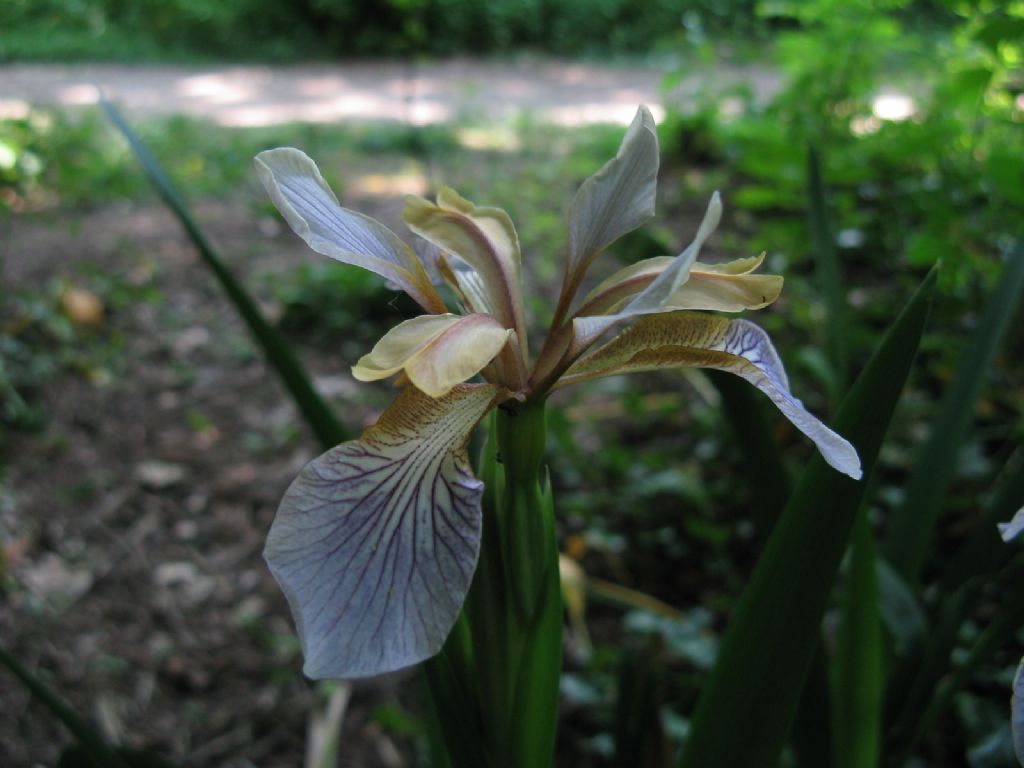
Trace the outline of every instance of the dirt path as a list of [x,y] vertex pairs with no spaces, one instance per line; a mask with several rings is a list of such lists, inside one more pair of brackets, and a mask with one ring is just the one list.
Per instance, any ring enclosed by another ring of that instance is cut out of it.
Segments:
[[[421,64],[414,70],[398,61],[278,67],[254,66],[190,67],[98,65],[13,65],[0,67],[0,119],[23,112],[28,104],[79,106],[95,103],[98,85],[134,116],[182,113],[232,126],[270,125],[291,122],[333,122],[345,120],[410,120],[420,125],[466,118],[505,121],[524,114],[566,125],[600,122],[628,122],[640,102],[658,110],[664,100],[659,86],[667,68],[654,66],[612,67],[529,58],[499,62],[461,59]],[[707,86],[718,88],[742,82],[764,97],[778,88],[778,76],[763,69],[713,65],[687,75],[670,99],[682,103]]]

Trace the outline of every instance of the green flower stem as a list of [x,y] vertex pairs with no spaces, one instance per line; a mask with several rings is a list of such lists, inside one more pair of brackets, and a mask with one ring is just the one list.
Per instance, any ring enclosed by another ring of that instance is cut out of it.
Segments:
[[504,470],[504,491],[498,520],[505,556],[506,578],[522,620],[529,622],[543,584],[548,560],[547,549],[556,545],[554,541],[548,541],[542,510],[541,467],[546,440],[543,403],[512,404],[499,409],[495,421],[499,460]]
[[[456,699],[472,703],[438,712],[453,768],[544,768],[552,765],[557,721],[558,690],[561,667],[562,611],[552,497],[542,467],[546,436],[543,401],[511,402],[496,411],[481,470],[486,489],[483,502],[484,524],[480,560],[463,615],[440,657],[428,663],[428,678],[434,703]],[[473,752],[484,755],[484,761],[467,762],[462,756]],[[476,743],[467,751],[467,741]]]

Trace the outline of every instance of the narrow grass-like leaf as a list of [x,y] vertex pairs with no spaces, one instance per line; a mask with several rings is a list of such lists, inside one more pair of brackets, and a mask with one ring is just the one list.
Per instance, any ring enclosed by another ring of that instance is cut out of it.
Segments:
[[662,768],[670,765],[672,751],[662,723],[661,712],[664,698],[665,676],[657,641],[650,641],[643,647],[632,647],[625,650],[618,675],[617,698],[613,729],[615,748],[615,767],[620,768]]
[[928,621],[924,610],[916,596],[899,574],[882,558],[876,558],[876,564],[880,614],[883,625],[893,640],[896,652],[904,650],[922,641],[925,637],[928,627]]
[[1009,521],[1017,509],[1024,505],[1024,446],[1017,449],[1007,462],[996,481],[994,491],[968,540],[960,547],[942,573],[943,594],[959,587],[976,576],[996,570],[1003,564],[1013,550],[1000,537],[997,525]]
[[842,604],[842,615],[835,661],[832,694],[833,768],[876,768],[879,759],[883,680],[883,660],[875,545],[866,510],[862,510],[855,522],[846,584]]
[[800,698],[790,738],[796,764],[800,768],[818,768],[829,765],[832,753],[832,726],[830,716],[830,693],[828,677],[828,668],[824,647],[820,639],[814,651]]
[[[680,763],[687,768],[745,768],[775,765],[792,721],[827,602],[866,485],[831,470],[819,456],[811,460],[769,540],[725,634],[716,663],[697,704],[692,729]],[[916,352],[927,316],[936,273],[930,273],[890,329],[844,401],[834,425],[854,443],[863,462],[866,476],[871,472]]]
[[25,687],[38,700],[70,731],[86,753],[100,765],[111,768],[130,768],[128,763],[120,757],[114,747],[108,744],[96,729],[86,721],[37,677],[4,649],[0,646],[0,663],[8,669]]
[[159,163],[113,104],[105,99],[100,104],[110,120],[125,138],[149,180],[163,201],[179,221],[205,263],[213,273],[227,296],[246,323],[268,362],[278,374],[309,427],[323,447],[328,448],[349,438],[346,431],[327,404],[315,391],[307,373],[292,351],[288,343],[266,319],[255,302],[206,238],[184,201]]
[[962,618],[975,593],[970,586],[945,595],[938,613],[933,619],[925,642],[914,647],[904,654],[900,664],[894,667],[889,677],[886,703],[887,721],[885,754],[890,756],[906,743],[934,690],[934,684],[948,669],[951,655],[956,645]]
[[899,657],[890,677],[887,708],[895,714],[890,732],[891,750],[906,750],[923,730],[919,723],[926,711],[935,708],[929,701],[949,676],[952,652],[962,626],[975,606],[975,600],[985,576],[1004,567],[1013,550],[999,538],[995,523],[1007,520],[1024,500],[1024,449],[1017,449],[1001,472],[992,496],[968,541],[959,549],[943,573],[939,594],[945,595],[936,617],[926,635],[919,633],[916,643],[911,643]]
[[932,424],[930,436],[915,461],[906,488],[905,500],[892,517],[884,553],[891,564],[911,584],[915,584],[925,560],[938,518],[943,508],[947,488],[955,473],[959,449],[973,419],[976,402],[995,354],[1014,314],[1024,286],[1024,241],[1018,243],[1001,276],[998,288],[990,298],[977,327],[961,359],[954,377],[943,398],[938,415]]
[[1011,703],[1011,724],[1013,735],[1015,753],[1019,764],[1024,767],[1024,659],[1018,666],[1014,679]]
[[893,749],[894,765],[902,765],[913,753],[921,739],[936,723],[952,702],[954,696],[965,686],[981,665],[990,660],[994,653],[1010,642],[1024,624],[1024,592],[1018,588],[1024,575],[1024,556],[1007,566],[1000,579],[1000,594],[1005,595],[1005,600],[995,617],[974,642],[964,659],[948,674],[943,675],[939,684],[931,689],[926,703],[905,707],[906,712],[914,717],[904,720],[904,726],[900,733],[902,737]]
[[[707,369],[703,371],[721,396],[723,408],[740,445],[748,487],[756,490],[752,500],[755,526],[761,536],[767,537],[782,511],[791,493],[791,483],[775,439],[757,394],[743,381],[722,371]],[[831,724],[829,717],[829,691],[825,658],[820,646],[815,651],[801,697],[793,727],[792,741],[797,763],[801,768],[817,768],[827,763],[831,756],[832,747]]]
[[311,712],[307,721],[306,751],[303,766],[307,768],[338,768],[339,746],[342,725],[351,695],[352,685],[347,681],[340,681],[322,685],[321,689],[327,700],[322,708]]
[[834,230],[829,216],[827,196],[817,149],[809,144],[807,153],[808,213],[816,264],[816,277],[823,296],[827,315],[825,325],[826,345],[833,376],[830,385],[830,398],[833,406],[837,405],[845,391],[848,379],[848,357],[846,341],[848,334],[846,318],[847,313],[838,254],[835,244]]
[[436,719],[432,724],[436,731],[431,738],[431,768],[472,768],[489,766],[481,736],[483,729],[475,702],[476,698],[472,685],[472,677],[467,673],[465,656],[468,647],[467,622],[463,615],[456,624],[441,652],[425,662],[422,666],[431,703],[431,717]]

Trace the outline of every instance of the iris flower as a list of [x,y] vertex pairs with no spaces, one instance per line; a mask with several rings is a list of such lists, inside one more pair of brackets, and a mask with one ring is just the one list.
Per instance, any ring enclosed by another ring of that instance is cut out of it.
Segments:
[[[721,369],[742,377],[763,392],[836,470],[859,479],[860,463],[853,446],[813,417],[792,394],[781,362],[766,332],[748,321],[699,311],[735,312],[766,307],[781,293],[782,277],[754,274],[764,255],[711,266],[696,259],[719,222],[722,208],[718,193],[713,196],[693,242],[678,255],[643,260],[620,270],[577,299],[588,267],[609,245],[653,216],[659,152],[653,117],[641,106],[615,157],[581,186],[570,206],[563,285],[548,336],[535,359],[529,355],[518,236],[509,216],[499,208],[477,206],[445,187],[433,202],[410,195],[403,216],[411,231],[431,245],[437,260],[429,264],[392,231],[371,218],[341,207],[312,160],[296,148],[263,151],[255,160],[260,179],[288,224],[314,251],[379,274],[407,293],[425,312],[395,326],[352,369],[357,380],[370,381],[396,376],[401,388],[393,403],[359,439],[338,445],[308,464],[287,490],[269,534],[264,557],[290,603],[305,654],[304,674],[313,678],[356,678],[410,666],[438,653],[455,621],[473,578],[480,546],[483,484],[473,474],[466,451],[470,432],[490,410],[506,401],[543,398],[559,387],[621,373],[691,366]],[[450,307],[435,286],[432,276],[449,287],[458,307]]]

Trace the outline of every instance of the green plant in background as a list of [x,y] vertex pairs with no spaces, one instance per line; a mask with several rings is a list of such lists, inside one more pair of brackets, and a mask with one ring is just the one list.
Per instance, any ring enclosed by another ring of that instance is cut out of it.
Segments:
[[[800,217],[804,209],[808,142],[818,149],[821,175],[831,191],[839,229],[841,255],[859,264],[885,253],[892,264],[905,263],[924,268],[943,262],[939,285],[944,292],[966,297],[998,272],[994,254],[1005,254],[1017,235],[1014,226],[1024,201],[1020,192],[1021,163],[1019,151],[1021,33],[1024,15],[1018,4],[967,3],[928,11],[908,2],[814,0],[796,3],[764,1],[757,6],[761,18],[784,29],[776,38],[774,60],[785,77],[779,91],[767,99],[744,93],[739,114],[726,113],[716,92],[697,114],[679,119],[680,132],[693,146],[695,130],[714,156],[728,158],[731,174],[739,184],[734,204],[758,214],[762,233],[776,249],[800,257],[810,252]],[[875,309],[869,305],[859,315],[871,318]]]
[[388,0],[371,4],[354,0],[314,0],[293,4],[272,3],[267,0],[241,0],[228,4],[207,0],[154,0],[144,8],[114,0],[9,0],[0,7],[0,27],[8,33],[0,41],[0,60],[88,60],[153,61],[224,60],[307,60],[312,57],[404,55],[413,52],[440,55],[508,51],[527,48],[561,54],[647,53],[657,42],[673,43],[709,30],[755,31],[759,25],[752,15],[753,0],[719,2],[684,0],[653,0],[641,8],[626,0],[497,0],[483,5],[473,0]]
[[[763,233],[794,256],[813,256],[817,283],[805,298],[820,305],[812,320],[826,342],[827,365],[807,357],[835,403],[845,393],[844,371],[861,348],[878,343],[866,326],[886,323],[895,297],[880,287],[859,297],[856,317],[849,311],[842,273],[870,274],[876,283],[904,286],[911,266],[942,264],[938,283],[944,295],[925,344],[933,368],[944,371],[942,404],[923,418],[931,433],[900,472],[865,499],[873,525],[858,520],[838,609],[841,627],[830,652],[808,668],[802,703],[794,715],[792,759],[800,766],[843,765],[902,766],[922,753],[944,759],[925,738],[951,719],[963,724],[972,766],[1005,765],[1011,752],[1005,707],[987,702],[977,689],[988,665],[996,664],[1023,622],[1016,600],[1000,601],[998,619],[990,622],[979,600],[993,588],[1019,594],[1019,560],[999,542],[996,529],[1024,500],[1013,350],[997,358],[1024,290],[1024,250],[1021,245],[1019,70],[1024,13],[1018,4],[962,4],[947,34],[920,34],[904,4],[826,2],[761,4],[761,11],[799,23],[779,41],[778,57],[788,76],[782,91],[765,104],[749,99],[740,115],[728,118],[714,104],[678,122],[682,146],[708,146],[711,157],[735,160],[738,205],[754,213]],[[994,453],[984,473],[995,489],[978,500],[951,493],[968,451],[982,444]],[[989,441],[971,433],[984,381],[996,362],[1008,387],[992,394],[1006,418],[987,417]],[[732,420],[749,424],[743,393],[721,390]],[[980,306],[973,334],[965,332],[962,321]],[[740,444],[748,456],[760,441],[750,436]],[[758,467],[770,459],[770,439],[760,452]],[[693,764],[717,764],[706,750]],[[749,754],[734,764],[763,764]],[[751,483],[764,488],[764,477],[751,472]],[[832,704],[831,728],[820,716]],[[878,555],[873,538],[883,535]]]
[[[555,388],[618,373],[690,366],[715,368],[738,375],[762,390],[792,423],[814,441],[825,460],[842,473],[859,479],[861,465],[852,446],[813,417],[790,394],[786,375],[766,333],[748,322],[695,314],[694,309],[733,312],[766,306],[778,295],[782,279],[751,274],[762,260],[750,258],[715,267],[695,260],[719,221],[722,206],[715,194],[693,243],[678,256],[645,260],[617,272],[582,298],[576,298],[586,271],[604,248],[652,216],[659,155],[653,119],[641,108],[615,158],[582,185],[570,207],[566,271],[549,333],[532,365],[523,304],[518,239],[508,216],[499,209],[478,207],[443,187],[435,204],[410,196],[404,218],[411,229],[438,249],[436,262],[426,263],[389,230],[371,219],[340,207],[312,161],[296,149],[270,150],[256,157],[260,178],[287,222],[314,250],[389,278],[429,312],[394,327],[352,370],[357,379],[376,380],[400,374],[406,386],[375,426],[310,463],[287,491],[269,535],[265,556],[290,603],[304,647],[306,675],[316,678],[358,677],[386,672],[436,657],[425,668],[451,762],[459,766],[538,766],[551,764],[556,726],[562,625],[553,501],[544,473],[546,397]],[[472,429],[492,409],[491,433],[478,481],[470,469],[466,448]],[[465,314],[452,314],[429,278],[428,269],[439,273]],[[629,322],[632,326],[590,353],[593,343]],[[479,372],[485,383],[464,384]]]

